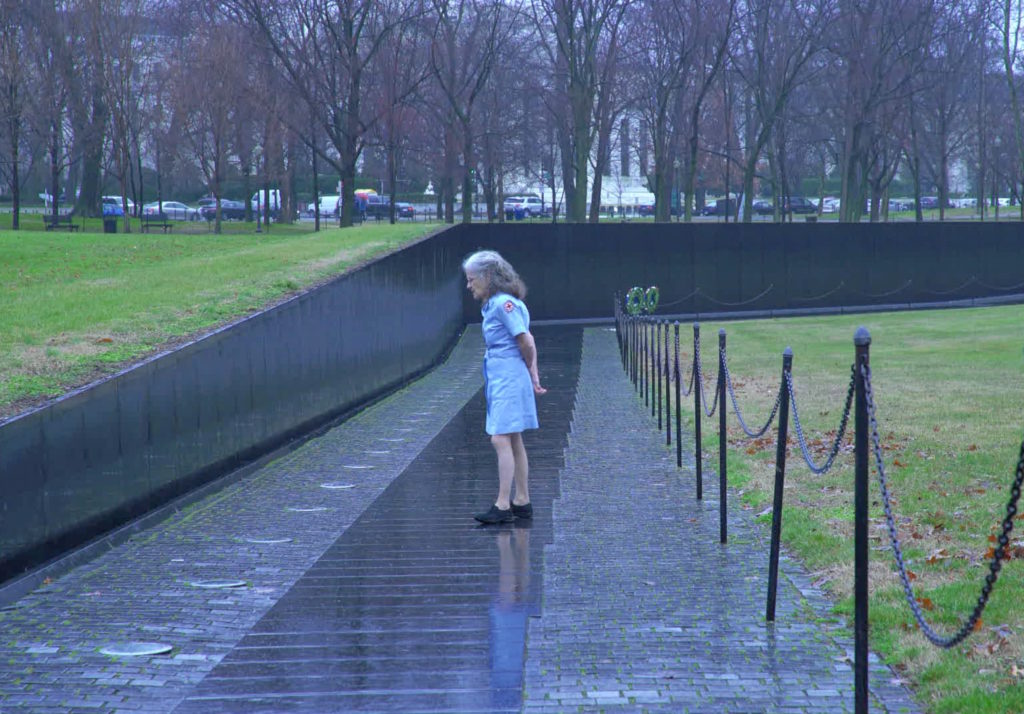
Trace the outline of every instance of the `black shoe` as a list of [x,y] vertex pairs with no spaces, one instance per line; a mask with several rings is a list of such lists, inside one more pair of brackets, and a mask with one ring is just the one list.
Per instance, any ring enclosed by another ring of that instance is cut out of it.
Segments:
[[523,519],[531,519],[533,515],[533,511],[532,504],[530,503],[519,505],[512,503],[511,506],[511,512],[516,518]]
[[478,521],[485,524],[493,524],[510,522],[514,521],[514,517],[512,509],[500,510],[496,505],[492,505],[490,509],[486,512],[474,515],[474,518]]

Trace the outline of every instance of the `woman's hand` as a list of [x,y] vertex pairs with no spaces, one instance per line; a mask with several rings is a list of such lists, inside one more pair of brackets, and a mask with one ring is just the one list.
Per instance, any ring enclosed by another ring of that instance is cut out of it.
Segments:
[[530,375],[534,393],[538,395],[546,394],[547,390],[541,386],[537,364],[537,356],[535,343],[532,334],[528,332],[525,332],[515,336],[523,359],[528,369]]
[[536,370],[531,370],[531,377],[533,390],[536,395],[542,395],[546,393],[547,389],[541,386],[539,376],[536,372]]

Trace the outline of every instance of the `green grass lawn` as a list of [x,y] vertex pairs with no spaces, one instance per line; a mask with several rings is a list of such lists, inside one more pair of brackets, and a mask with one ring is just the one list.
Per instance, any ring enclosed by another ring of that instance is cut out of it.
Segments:
[[0,418],[7,417],[183,340],[214,328],[340,273],[355,264],[408,243],[436,228],[436,224],[404,223],[393,226],[382,224],[312,232],[309,226],[273,224],[270,233],[234,232],[219,235],[206,231],[205,224],[183,227],[201,229],[202,233],[68,233],[0,230],[0,291],[3,308],[0,312]]
[[[987,572],[992,536],[1003,520],[1024,431],[1024,305],[995,308],[702,324],[705,342],[716,340],[719,327],[727,329],[730,372],[746,423],[754,429],[764,423],[779,388],[782,350],[790,345],[794,352],[793,376],[799,414],[817,463],[822,463],[838,428],[854,356],[853,333],[862,324],[872,334],[871,366],[887,475],[904,554],[929,621],[944,635],[951,634],[974,606]],[[1011,538],[1013,559],[1004,565],[979,629],[965,643],[945,652],[934,647],[918,632],[896,575],[875,470],[871,472],[871,645],[913,686],[930,713],[1024,713],[1024,610],[1017,605],[1024,600],[1024,522],[1019,514]],[[853,619],[853,466],[851,417],[847,442],[831,473],[816,477],[802,460],[791,420],[783,524],[784,543],[808,566],[814,580],[834,595],[837,611]],[[772,504],[776,431],[752,443],[741,430],[729,405],[730,485],[741,490],[743,507],[761,513]],[[705,463],[717,471],[717,415],[703,424]],[[704,345],[703,356],[709,391],[717,372],[717,352]],[[681,330],[688,359],[693,335],[687,324]],[[692,419],[692,400],[684,400],[684,424]]]

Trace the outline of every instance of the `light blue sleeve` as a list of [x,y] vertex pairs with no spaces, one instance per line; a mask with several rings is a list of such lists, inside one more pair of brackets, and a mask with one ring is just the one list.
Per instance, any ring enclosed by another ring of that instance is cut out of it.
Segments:
[[506,328],[513,338],[528,331],[523,313],[523,308],[515,301],[507,298],[495,306],[495,312],[499,320]]

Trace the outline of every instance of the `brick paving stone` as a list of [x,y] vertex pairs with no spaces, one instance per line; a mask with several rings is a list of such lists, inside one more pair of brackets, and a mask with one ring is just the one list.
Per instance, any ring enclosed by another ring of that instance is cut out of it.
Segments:
[[[67,712],[75,707],[94,711],[97,700],[104,711],[169,712],[234,646],[302,574],[306,572],[481,387],[482,344],[478,327],[471,327],[444,364],[415,382],[248,476],[202,499],[91,561],[71,570],[20,599],[14,608],[0,610],[0,712]],[[114,658],[99,653],[99,649],[113,642],[158,641],[174,646],[171,656]],[[245,587],[227,590],[204,590],[190,585],[198,580],[243,579]],[[245,542],[246,537],[291,537],[289,543],[261,544]],[[355,484],[355,488],[331,491],[320,486],[327,480]],[[322,511],[298,513],[287,508],[324,507]]]
[[[836,712],[853,711],[853,673],[850,664],[836,664],[852,650],[852,642],[820,590],[812,587],[796,561],[788,558],[781,562],[776,624],[764,622],[768,547],[766,530],[742,509],[729,508],[729,544],[719,544],[717,475],[705,469],[704,502],[695,501],[692,463],[677,471],[674,457],[621,368],[614,334],[605,328],[586,329],[574,416],[560,484],[560,498],[553,503],[554,537],[545,549],[543,614],[529,623],[523,711],[534,714],[552,711]],[[871,664],[872,711],[919,712],[907,689],[890,684],[893,673],[875,659]]]

